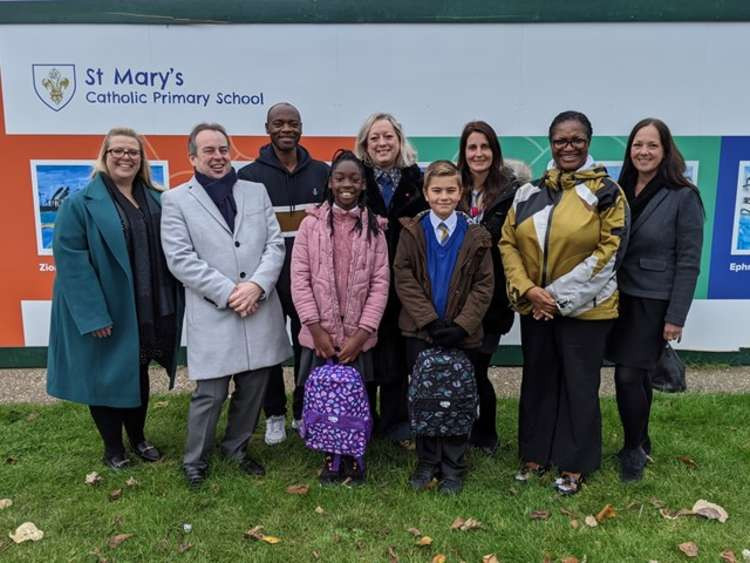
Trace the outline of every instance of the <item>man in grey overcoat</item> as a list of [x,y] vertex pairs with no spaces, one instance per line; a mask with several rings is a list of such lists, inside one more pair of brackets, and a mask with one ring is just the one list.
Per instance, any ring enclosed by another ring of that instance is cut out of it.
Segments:
[[239,463],[241,469],[250,474],[263,475],[265,469],[246,454],[246,447],[257,423],[271,367],[287,359],[291,352],[275,287],[285,256],[284,241],[268,195],[262,184],[238,180],[230,160],[230,140],[222,125],[203,123],[193,128],[188,141],[189,158],[195,172],[191,180],[165,193],[162,198],[161,238],[169,270],[185,285],[187,349],[189,378],[196,382],[189,409],[186,449],[182,466],[190,486],[196,486],[205,480],[217,422],[228,393],[230,379],[235,379],[225,434],[221,444],[221,455]]

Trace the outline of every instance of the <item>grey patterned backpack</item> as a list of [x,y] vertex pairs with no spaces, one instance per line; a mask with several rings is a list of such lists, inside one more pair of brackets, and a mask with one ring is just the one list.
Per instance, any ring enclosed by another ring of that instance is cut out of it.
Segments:
[[419,354],[412,372],[408,395],[410,420],[412,432],[416,435],[439,437],[469,434],[477,414],[478,397],[473,367],[465,353],[460,350],[438,347],[426,349]]

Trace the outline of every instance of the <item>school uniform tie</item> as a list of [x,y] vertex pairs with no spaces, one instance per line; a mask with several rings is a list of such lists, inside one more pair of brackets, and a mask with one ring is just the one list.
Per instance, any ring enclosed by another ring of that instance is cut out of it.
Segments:
[[394,190],[394,184],[392,179],[389,174],[383,174],[380,178],[378,182],[380,186],[382,195],[386,208],[389,208],[393,196]]
[[440,222],[437,227],[438,233],[438,238],[441,245],[445,245],[449,237],[449,230],[447,226],[444,222]]

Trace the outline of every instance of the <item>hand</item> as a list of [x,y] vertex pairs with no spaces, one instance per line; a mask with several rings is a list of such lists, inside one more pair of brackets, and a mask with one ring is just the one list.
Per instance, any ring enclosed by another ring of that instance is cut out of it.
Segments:
[[670,341],[674,340],[678,342],[681,341],[683,327],[678,326],[670,323],[665,323],[663,331],[663,337],[665,341]]
[[336,352],[330,335],[321,327],[319,323],[313,324],[308,326],[308,327],[312,335],[316,356],[326,359],[330,358],[336,355]]
[[537,318],[536,311],[553,317],[557,311],[557,304],[553,296],[543,288],[536,286],[534,286],[525,293],[524,297],[529,300],[532,304],[535,314],[534,318]]
[[359,327],[356,332],[346,340],[345,344],[338,354],[339,362],[343,364],[351,363],[356,360],[361,351],[363,346],[369,337],[370,335],[367,331]]
[[454,347],[458,347],[466,337],[468,334],[464,329],[454,322],[450,322],[445,328],[440,328],[435,331],[434,341],[437,345],[448,348]]
[[445,321],[441,319],[436,319],[425,325],[425,329],[432,340],[434,341],[435,337],[435,332],[440,329],[446,328],[450,324]]
[[112,325],[109,326],[101,329],[98,329],[91,332],[92,335],[97,338],[105,338],[111,336],[112,329]]
[[545,321],[553,319],[554,315],[545,311],[541,309],[534,307],[532,311],[532,315],[535,320],[545,320]]
[[256,312],[259,306],[258,303],[263,294],[263,290],[256,282],[240,282],[235,288],[229,296],[228,305],[243,318]]

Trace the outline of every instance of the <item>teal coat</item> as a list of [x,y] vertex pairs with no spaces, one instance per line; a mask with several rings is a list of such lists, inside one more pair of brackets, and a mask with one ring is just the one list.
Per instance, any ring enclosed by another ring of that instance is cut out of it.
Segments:
[[[120,217],[101,177],[97,175],[87,187],[66,199],[58,211],[55,223],[53,249],[57,274],[54,283],[48,357],[47,393],[55,397],[85,404],[115,407],[136,407],[140,405],[139,363],[139,337],[131,267]],[[177,283],[176,307],[177,323],[175,354],[167,368],[172,388],[174,380],[184,306],[183,288]],[[112,325],[111,337],[95,338],[91,332]],[[159,204],[160,194],[150,189],[146,191]]]

